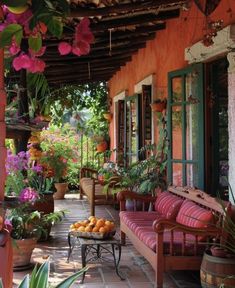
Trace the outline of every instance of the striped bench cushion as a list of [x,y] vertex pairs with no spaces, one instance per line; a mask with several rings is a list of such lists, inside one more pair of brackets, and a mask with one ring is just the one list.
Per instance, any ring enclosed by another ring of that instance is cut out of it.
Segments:
[[171,193],[167,192],[162,192],[157,198],[155,204],[155,211],[162,215],[166,218],[171,220],[175,220],[179,210],[184,200]]
[[198,205],[192,201],[188,200],[184,200],[183,204],[181,205],[180,209],[176,218],[176,222],[190,227],[199,228],[204,228],[209,226],[209,225],[214,223],[214,218],[213,213],[209,210],[203,208]]

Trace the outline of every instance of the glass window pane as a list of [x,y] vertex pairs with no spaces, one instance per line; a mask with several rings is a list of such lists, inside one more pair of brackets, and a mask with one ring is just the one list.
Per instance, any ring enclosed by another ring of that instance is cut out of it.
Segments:
[[221,107],[220,105],[220,110],[218,114],[219,116],[219,125],[222,126],[228,126],[228,111],[227,107]]
[[194,164],[187,164],[186,169],[186,175],[187,173],[186,177],[187,181],[186,180],[186,185],[192,187],[198,187],[198,165]]
[[172,184],[174,185],[181,186],[183,185],[182,178],[183,180],[182,171],[182,164],[180,163],[173,163],[173,171]]
[[186,93],[186,101],[188,101],[195,104],[199,102],[198,87],[198,76],[199,76],[197,71],[196,70],[189,73],[187,74],[186,79],[185,85]]
[[182,107],[180,106],[173,106],[172,109],[172,155],[173,159],[182,159]]
[[225,160],[228,159],[228,128],[219,128],[219,157],[221,160]]
[[199,151],[198,138],[199,133],[198,128],[198,104],[190,104],[186,106],[186,159],[189,160],[198,160]]
[[183,100],[183,92],[182,81],[182,77],[176,77],[172,79],[172,102],[182,102]]

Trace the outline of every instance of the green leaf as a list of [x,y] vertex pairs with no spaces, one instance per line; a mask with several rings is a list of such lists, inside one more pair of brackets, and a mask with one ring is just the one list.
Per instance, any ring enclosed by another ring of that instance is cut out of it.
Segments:
[[30,279],[29,288],[34,288],[36,283],[36,275],[38,268],[38,264],[36,264],[32,272]]
[[18,7],[26,5],[28,1],[26,0],[3,0],[1,1],[2,3],[3,4],[10,7]]
[[4,46],[8,46],[10,45],[12,41],[12,37],[15,36],[16,43],[20,46],[21,41],[23,36],[23,30],[21,25],[17,24],[10,24],[2,31],[1,36],[0,47],[3,48]]
[[68,14],[70,9],[70,7],[67,0],[58,0],[58,4],[60,8],[61,6],[62,11],[66,14]]
[[22,281],[18,287],[19,288],[29,288],[29,275],[27,274]]
[[84,267],[84,268],[70,276],[70,277],[67,278],[56,286],[55,288],[68,288],[76,281],[78,277],[82,275],[83,273],[84,272],[88,270],[88,267]]
[[3,288],[3,283],[1,277],[0,280],[0,288]]
[[37,52],[41,49],[42,45],[42,40],[41,36],[36,37],[30,36],[28,40],[29,48],[30,48],[34,51]]
[[54,17],[52,18],[46,23],[49,31],[52,35],[58,38],[61,38],[63,30],[63,24],[61,20],[61,18]]
[[47,261],[40,266],[36,274],[35,280],[35,284],[34,288],[38,288],[47,287],[48,283],[49,271],[49,261]]

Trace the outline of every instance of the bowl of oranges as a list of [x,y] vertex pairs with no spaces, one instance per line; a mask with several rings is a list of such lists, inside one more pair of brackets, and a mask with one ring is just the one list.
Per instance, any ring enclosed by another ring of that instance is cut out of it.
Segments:
[[87,220],[78,221],[70,225],[70,233],[71,233],[79,237],[88,238],[98,239],[102,239],[111,238],[115,233],[115,227],[114,222],[103,218],[98,218],[94,216],[90,216]]

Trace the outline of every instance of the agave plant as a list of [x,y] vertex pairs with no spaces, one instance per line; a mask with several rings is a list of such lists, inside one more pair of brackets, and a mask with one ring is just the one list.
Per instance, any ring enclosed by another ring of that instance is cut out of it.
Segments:
[[[31,278],[28,273],[19,285],[18,288],[48,288],[49,286],[49,282],[48,284],[49,277],[50,263],[48,260],[39,267],[36,265],[33,270],[31,276]],[[89,268],[85,267],[84,268],[70,276],[58,284],[55,288],[69,288],[76,281],[78,277],[84,273]],[[4,288],[1,278],[0,281],[0,288]]]

